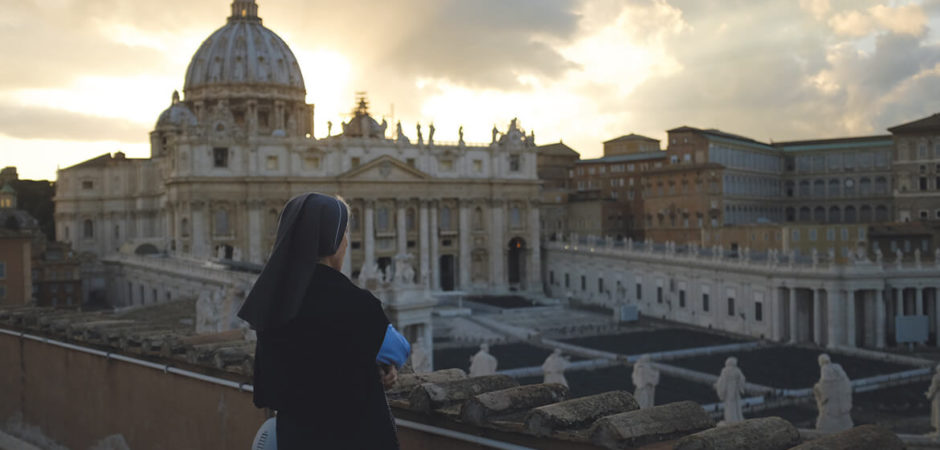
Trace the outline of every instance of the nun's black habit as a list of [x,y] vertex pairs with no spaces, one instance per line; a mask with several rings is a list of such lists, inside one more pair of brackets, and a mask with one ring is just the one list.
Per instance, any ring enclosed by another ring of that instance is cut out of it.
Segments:
[[336,254],[345,234],[348,215],[346,205],[333,197],[312,193],[295,197],[287,203],[278,221],[276,241],[271,256],[239,312],[239,316],[251,324],[258,336],[254,369],[254,402],[256,406],[277,409],[277,437],[279,450],[304,449],[398,449],[395,430],[376,363],[376,358],[389,323],[378,300],[369,291],[358,288],[344,275],[335,269],[318,263],[320,258]]

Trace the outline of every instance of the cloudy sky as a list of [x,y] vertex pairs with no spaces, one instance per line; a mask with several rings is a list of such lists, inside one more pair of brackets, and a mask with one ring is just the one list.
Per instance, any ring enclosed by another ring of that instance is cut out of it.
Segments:
[[[356,91],[367,91],[374,116],[402,121],[406,134],[414,135],[415,123],[435,123],[437,140],[454,140],[462,124],[468,141],[487,142],[494,123],[503,130],[513,116],[543,144],[562,140],[586,157],[600,156],[602,141],[632,132],[665,140],[665,130],[682,125],[716,128],[766,141],[776,141],[885,133],[886,127],[940,112],[940,1],[830,0],[407,0],[393,1],[259,0],[261,18],[290,45],[302,67],[309,102],[316,105],[316,136],[326,135],[326,121],[341,122],[352,108]],[[0,166],[17,165],[22,178],[54,178],[57,166],[66,167],[99,154],[123,150],[131,156],[148,156],[147,134],[182,82],[190,58],[201,42],[226,21],[230,0],[1,0],[0,39],[5,44],[0,54]]]

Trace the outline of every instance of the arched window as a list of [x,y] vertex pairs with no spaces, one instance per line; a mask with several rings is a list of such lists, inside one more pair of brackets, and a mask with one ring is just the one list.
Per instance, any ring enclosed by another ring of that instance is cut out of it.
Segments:
[[83,221],[83,237],[89,239],[94,238],[94,224],[92,220],[88,219]]
[[826,212],[825,208],[821,206],[817,206],[814,210],[813,221],[819,223],[825,222],[826,218]]
[[859,210],[859,221],[862,223],[867,223],[872,221],[872,209],[870,205],[862,205]]
[[814,180],[813,187],[813,196],[818,198],[825,197],[826,193],[825,190],[825,181],[821,179],[816,179],[818,180]]
[[875,194],[879,194],[882,195],[887,194],[888,190],[887,185],[887,181],[885,177],[876,177],[874,183],[874,190]]
[[801,222],[809,222],[811,217],[811,212],[809,207],[801,207],[799,211],[799,219],[797,219]]
[[864,196],[871,194],[871,186],[872,184],[870,178],[866,177],[862,177],[859,181],[859,194]]
[[472,218],[472,228],[475,230],[483,230],[483,215],[481,207],[475,207]]
[[219,208],[215,211],[214,218],[214,226],[213,230],[215,236],[229,236],[231,233],[229,221],[229,214],[227,210]]
[[840,196],[840,181],[837,179],[830,179],[828,183],[828,197],[836,197]]
[[856,191],[856,187],[855,180],[851,178],[846,178],[843,184],[844,188],[844,196],[849,197],[855,196]]
[[875,208],[875,215],[874,220],[877,222],[884,222],[889,220],[888,211],[887,207],[883,205],[877,205]]
[[828,223],[840,223],[842,218],[841,217],[841,209],[837,206],[832,206],[829,210]]
[[785,211],[785,215],[787,223],[788,222],[794,222],[796,219],[796,213],[795,208],[791,207],[787,207]]
[[810,182],[807,180],[803,180],[799,182],[799,197],[804,198],[806,198],[810,196]]
[[847,206],[844,211],[844,221],[847,223],[853,223],[857,222],[857,217],[856,210],[854,206]]
[[792,198],[795,194],[795,185],[793,181],[786,181],[785,184],[786,197],[790,197]]

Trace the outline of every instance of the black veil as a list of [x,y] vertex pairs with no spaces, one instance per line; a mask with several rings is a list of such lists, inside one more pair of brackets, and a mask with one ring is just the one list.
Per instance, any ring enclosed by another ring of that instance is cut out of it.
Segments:
[[345,233],[348,219],[348,210],[343,202],[331,196],[315,193],[305,193],[288,200],[278,219],[276,240],[270,257],[238,312],[238,316],[249,323],[254,330],[261,331],[283,325],[295,317],[300,309],[309,284],[320,258],[335,254],[339,247]]

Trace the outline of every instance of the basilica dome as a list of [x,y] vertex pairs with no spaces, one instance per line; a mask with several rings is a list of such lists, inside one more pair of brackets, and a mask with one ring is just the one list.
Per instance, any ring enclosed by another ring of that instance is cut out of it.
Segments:
[[305,94],[304,82],[297,60],[285,42],[275,33],[262,25],[255,0],[235,0],[232,4],[232,13],[226,25],[216,31],[204,41],[192,58],[187,70],[184,87],[186,101],[220,97],[226,93],[249,97],[258,92],[269,92],[274,96],[289,100],[303,101]]

